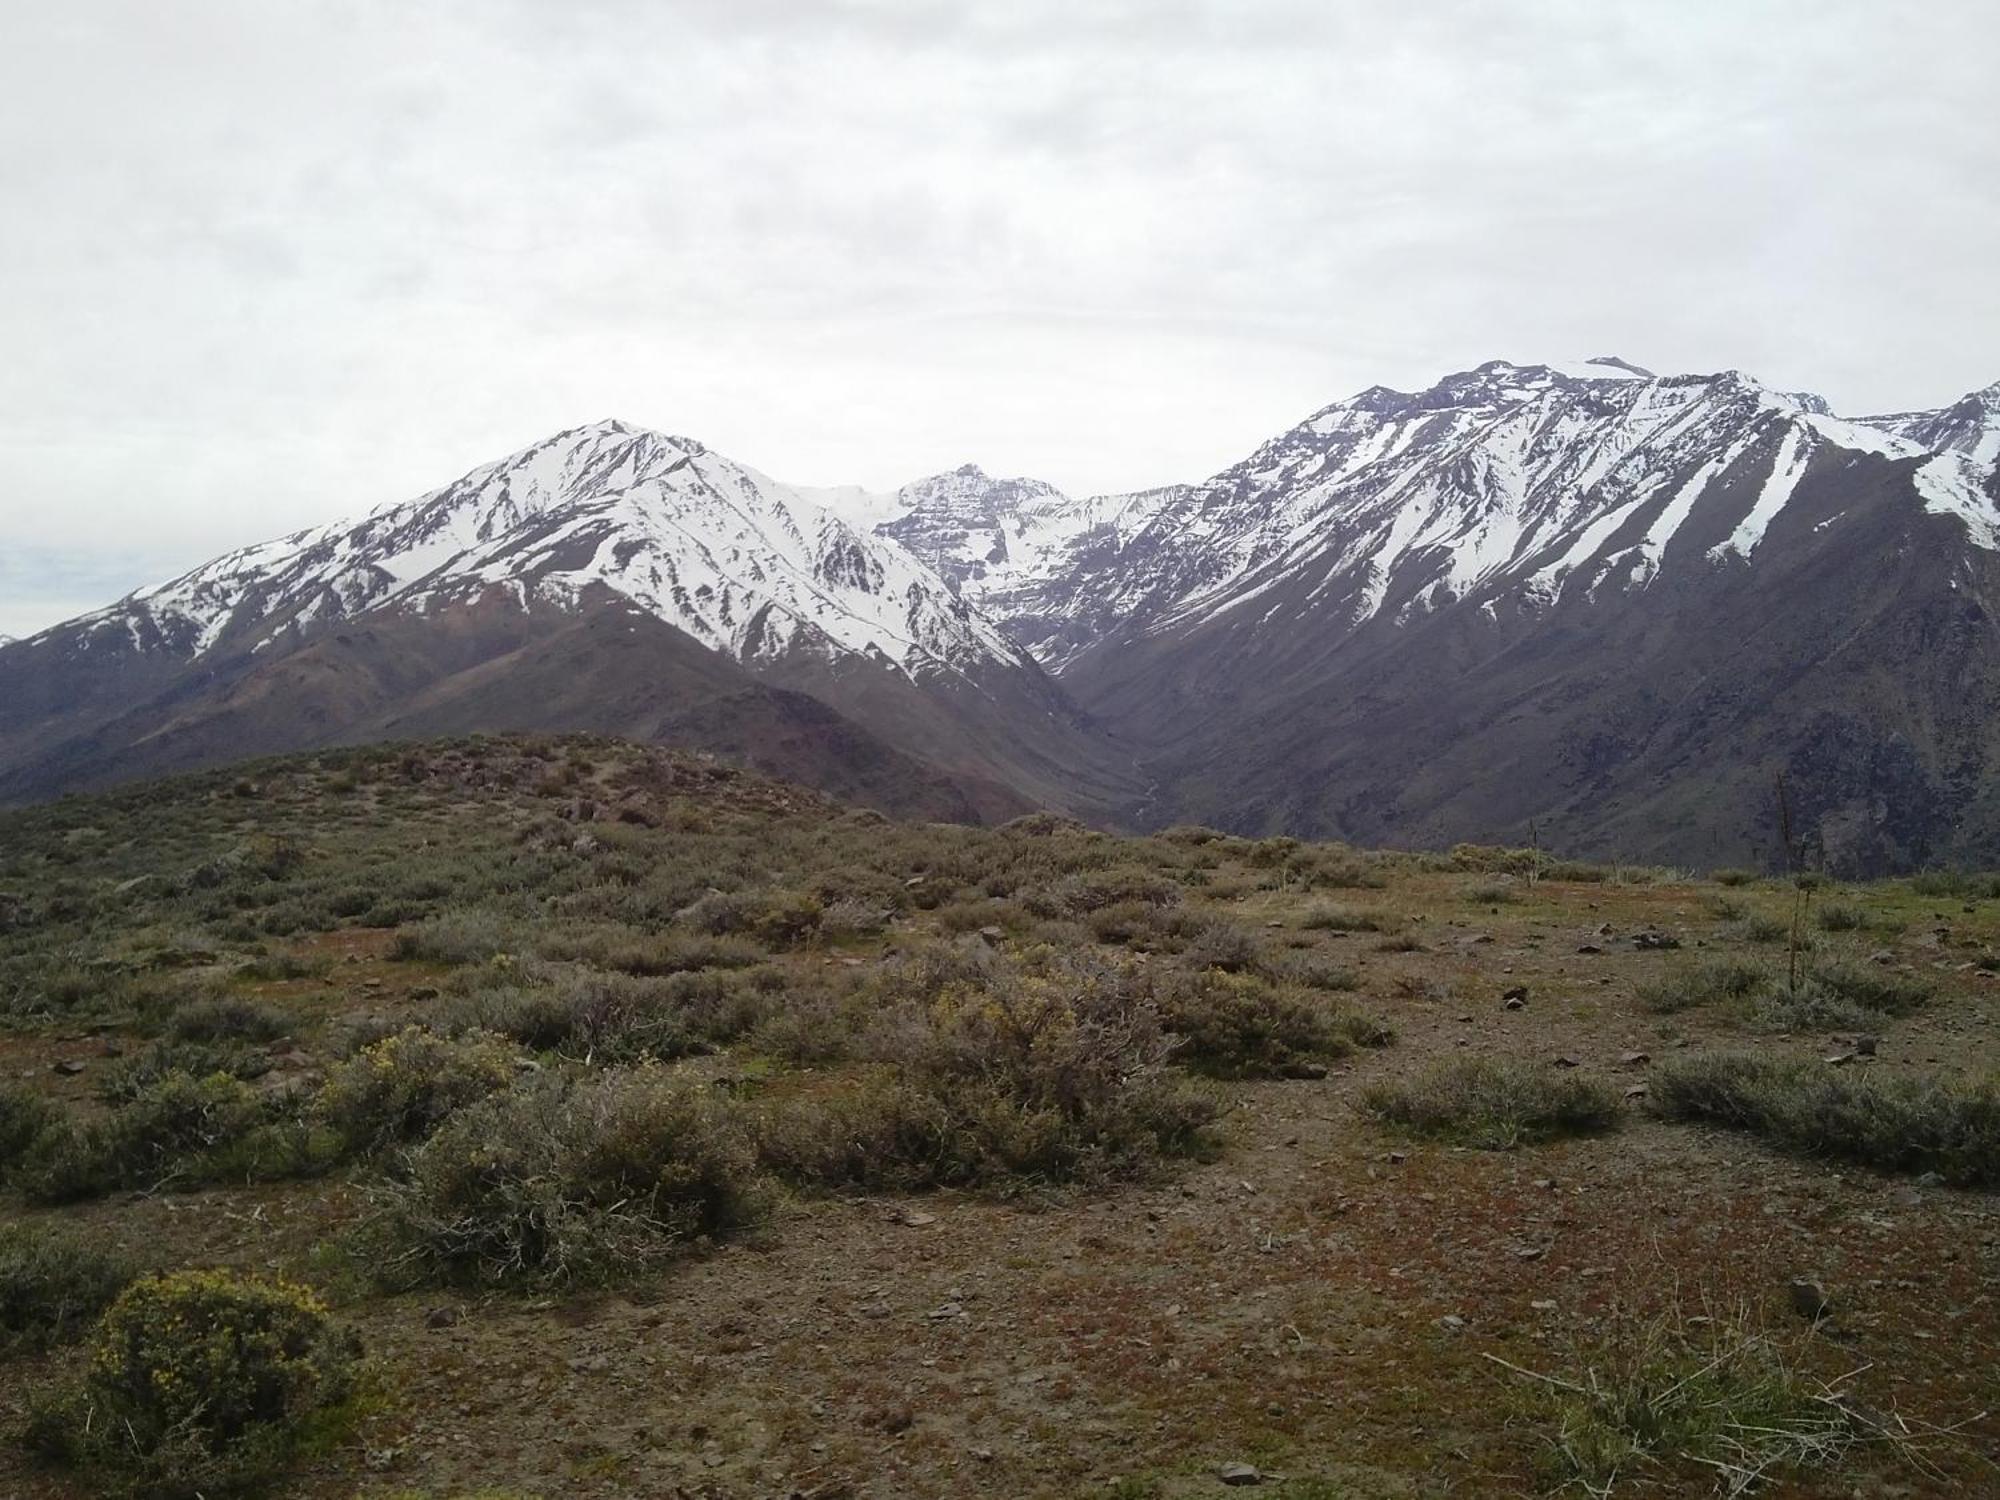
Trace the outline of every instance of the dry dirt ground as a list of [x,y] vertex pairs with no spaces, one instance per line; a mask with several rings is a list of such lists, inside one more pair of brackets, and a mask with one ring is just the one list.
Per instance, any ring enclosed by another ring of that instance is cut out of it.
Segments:
[[[1397,1027],[1396,1045],[1356,1055],[1321,1080],[1231,1084],[1224,1153],[1145,1185],[1097,1194],[792,1199],[759,1235],[698,1254],[639,1285],[565,1298],[354,1295],[343,1307],[373,1356],[379,1395],[355,1436],[287,1482],[296,1496],[790,1497],[1041,1497],[1223,1494],[1217,1465],[1245,1461],[1319,1496],[1503,1496],[1542,1493],[1545,1428],[1525,1401],[1533,1383],[1499,1363],[1577,1378],[1594,1339],[1676,1303],[1687,1318],[1739,1307],[1781,1326],[1791,1278],[1816,1278],[1834,1302],[1808,1357],[1913,1428],[1954,1428],[1905,1452],[1864,1445],[1835,1468],[1778,1481],[1761,1494],[1823,1497],[2000,1494],[1999,1200],[1778,1155],[1746,1137],[1658,1122],[1633,1091],[1619,1131],[1499,1154],[1404,1140],[1367,1121],[1355,1102],[1365,1084],[1468,1051],[1514,1056],[1643,1089],[1649,1066],[1685,1047],[1712,1044],[1812,1057],[1840,1050],[1827,1036],[1758,1036],[1706,1011],[1656,1017],[1634,999],[1635,984],[1713,943],[1723,926],[1693,885],[1543,885],[1524,900],[1489,910],[1466,906],[1461,878],[1401,879],[1370,902],[1418,917],[1424,952],[1379,952],[1374,937],[1296,930],[1297,903],[1254,892],[1234,908],[1270,936],[1350,957],[1364,978],[1359,1002]],[[60,1211],[160,1260],[274,1270],[327,1283],[322,1247],[359,1209],[359,1188],[334,1180],[116,1198]],[[1859,940],[1939,985],[1928,1011],[1886,1029],[1876,1057],[1847,1067],[1961,1074],[1999,1062],[2000,980],[1965,968],[1965,951],[2000,939],[2000,909],[1916,902],[1903,890],[1899,936]],[[296,1006],[414,1014],[427,971],[388,960],[387,934],[342,934],[303,943],[341,946],[334,976],[266,986]],[[3,1075],[47,1078],[55,1060],[84,1057],[87,1071],[58,1085],[83,1100],[99,1035],[0,1036]],[[1707,1494],[1713,1477],[1693,1467],[1633,1473],[1617,1494]],[[29,1498],[74,1491],[0,1450],[0,1494]],[[38,1367],[17,1361],[0,1403],[10,1419]],[[1680,953],[1637,952],[1631,937],[1648,928],[1680,935]]]

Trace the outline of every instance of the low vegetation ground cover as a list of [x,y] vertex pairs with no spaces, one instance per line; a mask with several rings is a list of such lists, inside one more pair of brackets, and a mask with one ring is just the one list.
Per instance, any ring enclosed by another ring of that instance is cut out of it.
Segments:
[[[1991,978],[2000,909],[1980,876],[1816,888],[1802,928],[1792,887],[1743,870],[1718,880],[1499,848],[1398,855],[1185,828],[1133,839],[1041,815],[991,830],[907,826],[693,758],[590,739],[509,739],[330,752],[0,814],[0,1422],[0,1492],[361,1494],[908,1494],[1206,1494],[1225,1461],[1259,1466],[1276,1494],[1434,1495],[1575,1487],[1676,1495],[1704,1471],[1676,1392],[1750,1413],[1772,1349],[1810,1380],[1832,1377],[1783,1325],[1792,1278],[1819,1278],[1909,1417],[1944,1428],[1995,1404],[1973,1387],[1997,1319],[1975,1289],[1994,1273]],[[177,1317],[233,1329],[239,1312],[299,1366],[240,1432],[140,1398],[151,1354],[105,1386],[105,1341]],[[1977,1484],[1993,1430],[1974,1421],[1922,1462],[1869,1442],[1797,1444],[1765,1457],[1802,1494],[1847,1494],[1865,1482]],[[1697,1379],[1706,1324],[1615,1381],[1604,1340],[1641,1340],[1682,1284],[1754,1313],[1730,1358]],[[1520,1420],[1494,1406],[1492,1355],[1589,1392]],[[165,1306],[152,1275],[216,1277]],[[1957,1247],[1941,1272],[1902,1262],[1918,1243]]]

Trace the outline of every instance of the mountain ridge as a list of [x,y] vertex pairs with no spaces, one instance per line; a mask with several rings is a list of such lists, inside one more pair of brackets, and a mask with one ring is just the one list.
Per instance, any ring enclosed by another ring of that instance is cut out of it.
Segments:
[[[1762,610],[1762,592],[1844,594],[1844,610],[1791,598],[1832,639],[1878,638],[1892,651],[1944,632],[1975,695],[1992,677],[1987,622],[2000,543],[2000,384],[1938,409],[1842,419],[1818,396],[1777,390],[1739,371],[1658,375],[1615,355],[1549,364],[1491,360],[1412,392],[1375,385],[1319,409],[1205,481],[1078,499],[1037,478],[992,475],[972,462],[884,492],[789,485],[682,438],[613,418],[562,431],[419,497],[234,552],[0,651],[0,796],[45,794],[79,764],[126,775],[175,744],[206,754],[246,723],[257,749],[291,748],[288,738],[500,727],[696,734],[748,754],[761,730],[801,749],[780,773],[799,775],[815,735],[845,748],[826,774],[881,799],[893,780],[861,769],[902,755],[922,809],[989,818],[1044,804],[1114,823],[1190,816],[1258,830],[1436,842],[1468,831],[1499,838],[1539,808],[1586,846],[1608,834],[1671,856],[1689,840],[1615,808],[1651,806],[1697,773],[1655,763],[1691,688],[1677,663],[1701,660],[1740,703],[1771,707],[1802,681],[1839,681],[1836,739],[1896,761],[1914,812],[1867,814],[1868,774],[1835,777],[1849,828],[1824,834],[1843,859],[1906,861],[2000,841],[1961,769],[2000,755],[1931,685],[1921,697],[1851,694],[1850,667]],[[1730,817],[1746,824],[1755,777],[1804,753],[1813,698],[1792,695],[1782,723],[1751,716],[1713,745],[1731,809],[1702,823],[1707,848]],[[1456,794],[1422,793],[1425,778],[1482,735],[1543,768],[1503,789],[1475,765]],[[1542,664],[1502,702],[1489,691],[1523,659]],[[1540,742],[1516,722],[1531,703],[1556,737]],[[1723,620],[1750,631],[1749,644],[1710,639]],[[1655,679],[1636,699],[1616,684],[1636,671]]]

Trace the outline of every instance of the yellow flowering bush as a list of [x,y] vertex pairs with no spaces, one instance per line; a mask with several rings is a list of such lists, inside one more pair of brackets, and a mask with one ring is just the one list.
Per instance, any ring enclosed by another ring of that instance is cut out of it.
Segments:
[[353,1396],[358,1354],[356,1340],[333,1323],[315,1294],[292,1283],[248,1279],[226,1271],[194,1270],[142,1278],[126,1288],[99,1322],[80,1383],[33,1413],[31,1436],[46,1451],[129,1493],[165,1498],[222,1492],[259,1482],[282,1464],[324,1416]]
[[514,1076],[517,1051],[506,1039],[480,1030],[451,1038],[416,1025],[371,1045],[333,1071],[315,1100],[317,1112],[356,1150],[371,1150],[424,1137],[457,1110],[507,1086]]

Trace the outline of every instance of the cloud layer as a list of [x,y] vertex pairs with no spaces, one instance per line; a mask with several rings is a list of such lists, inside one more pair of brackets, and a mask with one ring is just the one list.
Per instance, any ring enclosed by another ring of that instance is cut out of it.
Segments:
[[2000,375],[2000,143],[1990,98],[2000,10],[1988,4],[1684,3],[1675,6],[1255,3],[1251,0],[1013,0],[1006,5],[770,0],[436,3],[99,0],[15,19],[0,74],[0,548],[0,631],[23,631],[237,544],[418,492],[560,427],[610,414],[689,435],[787,479],[885,486],[969,460],[1089,492],[1202,476],[1324,402],[1375,382],[1411,386],[1481,359],[1617,353],[1659,369],[1743,368],[1857,411],[1939,404]]

